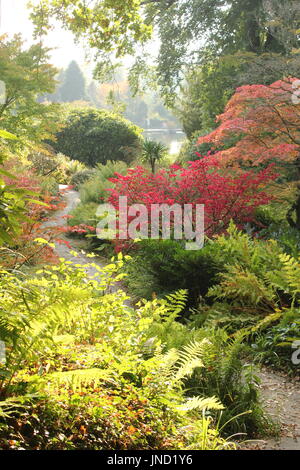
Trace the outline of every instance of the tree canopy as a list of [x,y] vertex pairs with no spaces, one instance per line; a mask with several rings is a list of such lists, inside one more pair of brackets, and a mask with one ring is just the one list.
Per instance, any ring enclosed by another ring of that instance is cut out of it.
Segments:
[[[94,51],[98,62],[96,69],[97,76],[101,78],[116,65],[114,60],[129,54],[137,53],[138,48],[149,40],[153,31],[160,40],[160,46],[156,62],[156,78],[167,103],[172,104],[179,83],[182,81],[185,71],[210,59],[211,55],[217,56],[234,53],[238,51],[250,52],[258,54],[269,52],[286,53],[299,46],[298,22],[300,13],[293,0],[136,0],[98,0],[89,6],[80,0],[42,0],[33,10],[32,17],[36,25],[36,33],[46,33],[50,28],[51,17],[57,19],[78,38],[83,38]],[[133,67],[135,80],[139,74],[153,75],[144,52],[137,55],[137,61]]]
[[56,84],[55,77],[58,70],[48,63],[49,55],[49,49],[43,47],[39,44],[35,44],[26,49],[23,41],[21,35],[15,35],[11,40],[4,35],[0,37],[0,58],[1,80],[5,83],[6,91],[0,110],[1,127],[16,134],[19,137],[29,138],[33,142],[40,142],[45,138],[49,137],[57,128],[55,121],[56,109],[55,105],[50,105],[39,103],[37,99],[40,94],[53,92]]
[[[248,85],[239,88],[228,103],[223,114],[218,117],[219,127],[207,135],[199,138],[198,144],[210,143],[215,157],[225,166],[243,167],[248,166],[260,167],[273,162],[280,170],[281,176],[284,176],[283,169],[287,165],[292,167],[293,173],[292,177],[296,182],[297,197],[295,202],[287,215],[290,225],[300,229],[300,160],[299,156],[300,148],[300,109],[299,90],[297,91],[298,81],[290,79],[285,81],[278,81],[268,86],[264,85]],[[225,144],[225,148],[219,151],[219,147]],[[291,218],[294,211],[296,215],[296,219]]]

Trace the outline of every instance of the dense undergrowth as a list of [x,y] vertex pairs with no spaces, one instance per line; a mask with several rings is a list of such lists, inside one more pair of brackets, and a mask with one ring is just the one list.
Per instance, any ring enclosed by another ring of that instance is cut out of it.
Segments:
[[[186,291],[180,291],[167,299],[141,303],[136,310],[125,305],[126,293],[112,289],[113,285],[125,276],[119,272],[124,262],[120,256],[104,269],[94,266],[98,270],[94,279],[86,279],[85,268],[62,260],[60,264],[38,271],[34,277],[20,277],[1,270],[1,314],[0,332],[6,346],[6,362],[1,365],[0,398],[1,421],[0,430],[0,447],[20,449],[142,449],[202,449],[233,448],[234,444],[223,439],[237,429],[254,434],[266,427],[267,422],[258,404],[255,376],[241,363],[240,354],[242,346],[240,338],[230,339],[225,332],[202,329],[194,330],[175,322],[185,303]],[[226,411],[223,411],[222,400],[226,402]],[[216,376],[213,372],[215,366],[219,372]],[[238,396],[240,401],[238,407],[235,400]]]
[[[151,300],[155,295],[160,299],[180,289],[187,289],[187,301],[178,321],[187,322],[195,328],[209,327],[224,328],[230,336],[243,329],[254,329],[243,342],[249,346],[254,361],[265,364],[293,375],[298,373],[298,366],[292,362],[293,344],[300,338],[299,325],[299,287],[300,283],[299,262],[299,231],[289,226],[284,218],[288,208],[288,200],[280,203],[275,197],[269,204],[258,207],[251,223],[243,224],[239,223],[239,230],[232,222],[228,230],[217,236],[206,238],[203,249],[191,252],[186,250],[184,241],[172,240],[140,240],[122,247],[130,251],[131,259],[126,265],[125,271],[127,275],[124,281],[135,301],[144,298]],[[84,220],[96,228],[98,220],[95,216],[97,201],[107,200],[111,192],[116,190],[116,185],[124,184],[123,195],[127,192],[127,185],[131,184],[129,193],[132,200],[139,200],[137,194],[146,190],[144,180],[134,179],[135,173],[130,171],[123,177],[126,168],[117,168],[117,164],[108,162],[107,166],[100,166],[95,175],[81,186],[81,204],[73,212],[69,224],[77,224]],[[92,229],[88,239],[93,248],[105,254],[111,253],[112,245],[95,237]],[[116,178],[110,178],[114,169],[118,173]],[[109,193],[107,190],[110,185],[113,189]]]
[[[158,297],[163,297],[183,285],[189,291],[186,307],[181,317],[181,321],[188,322],[194,327],[225,328],[228,334],[233,335],[240,330],[247,331],[247,342],[250,346],[255,360],[282,369],[291,374],[298,374],[298,366],[291,361],[293,343],[299,340],[300,267],[299,258],[286,253],[285,244],[278,240],[254,238],[240,231],[231,223],[228,233],[213,240],[207,240],[205,247],[198,252],[188,252],[177,241],[141,241],[126,268],[128,276],[125,280],[130,291],[137,297],[151,298],[154,292]],[[296,245],[293,251],[297,253]]]

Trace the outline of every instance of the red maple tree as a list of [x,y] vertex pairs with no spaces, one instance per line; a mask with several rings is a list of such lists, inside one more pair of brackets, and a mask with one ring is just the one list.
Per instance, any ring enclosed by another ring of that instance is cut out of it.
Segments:
[[110,194],[108,201],[119,211],[119,196],[127,196],[128,206],[139,203],[146,206],[150,216],[152,204],[178,204],[182,207],[186,204],[190,204],[194,207],[198,204],[205,204],[205,232],[207,236],[212,236],[225,231],[232,218],[238,225],[248,222],[253,221],[255,209],[259,206],[268,203],[272,197],[266,192],[266,185],[276,178],[272,165],[260,171],[246,171],[235,175],[223,169],[220,162],[217,158],[209,157],[189,163],[187,168],[174,165],[153,174],[143,167],[139,167],[129,170],[126,176],[119,174],[110,179],[114,184],[113,188],[108,190]]
[[[224,166],[256,166],[263,165],[269,162],[274,162],[281,165],[285,163],[293,164],[298,180],[300,180],[300,100],[296,92],[299,81],[295,79],[289,79],[276,82],[268,86],[264,85],[257,85],[245,86],[238,88],[226,107],[225,112],[216,119],[220,124],[218,128],[206,136],[199,138],[198,144],[210,143],[215,156]],[[295,203],[288,214],[289,223],[300,229],[300,190]],[[296,222],[291,218],[292,211],[296,211]],[[230,145],[230,141],[235,142]]]

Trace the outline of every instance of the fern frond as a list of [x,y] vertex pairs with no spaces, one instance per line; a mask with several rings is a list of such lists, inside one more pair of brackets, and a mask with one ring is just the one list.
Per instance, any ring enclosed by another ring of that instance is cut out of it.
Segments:
[[190,377],[194,371],[198,367],[204,367],[202,360],[205,349],[211,344],[208,339],[204,339],[200,342],[196,341],[190,344],[183,347],[179,352],[178,367],[173,379],[175,382],[180,381],[185,378]]
[[179,387],[183,379],[191,376],[194,371],[197,367],[205,367],[201,359],[205,350],[210,344],[209,340],[205,339],[200,342],[194,342],[184,347],[180,350],[173,349],[163,356],[159,372],[161,376],[167,379],[170,384],[174,387]]
[[167,302],[165,307],[168,312],[172,312],[175,316],[182,312],[186,305],[188,295],[188,291],[183,289],[171,294],[170,294],[166,296]]
[[32,397],[29,395],[22,395],[24,396],[16,397],[9,397],[4,400],[0,400],[0,418],[8,418],[12,415],[11,414],[15,413],[17,409],[21,409],[25,407],[26,405],[26,399],[28,399]]
[[183,404],[178,407],[178,410],[186,412],[192,411],[197,409],[198,410],[202,411],[207,410],[222,410],[225,408],[224,407],[216,397],[204,398],[202,398],[198,396],[193,396],[195,397],[192,397]]
[[286,254],[282,254],[278,256],[283,267],[281,269],[273,272],[271,271],[267,273],[266,277],[269,284],[274,288],[282,291],[290,295],[293,299],[293,307],[300,294],[300,259],[298,260],[291,256]]
[[175,372],[175,365],[179,358],[179,355],[178,350],[174,349],[169,350],[166,354],[157,357],[157,359],[160,359],[160,365],[158,369],[158,373],[161,379],[161,381],[166,381],[171,382]]
[[227,272],[221,275],[221,283],[209,289],[208,296],[218,299],[226,299],[230,298],[246,304],[256,306],[259,304],[264,304],[270,306],[275,306],[275,293],[263,280],[259,279],[257,275],[249,270],[237,265],[233,266],[227,265]]
[[63,385],[65,387],[70,389],[74,392],[79,391],[84,387],[97,387],[101,381],[102,382],[109,380],[111,377],[111,371],[104,370],[96,368],[89,369],[84,369],[74,370],[62,372],[57,372],[50,374],[46,377],[47,382],[50,387],[54,389]]

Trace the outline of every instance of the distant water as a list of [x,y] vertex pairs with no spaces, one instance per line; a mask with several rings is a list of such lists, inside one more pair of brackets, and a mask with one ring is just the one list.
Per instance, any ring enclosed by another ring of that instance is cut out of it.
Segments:
[[172,140],[170,143],[169,147],[169,151],[170,155],[175,155],[179,153],[183,143],[183,140]]
[[148,129],[144,131],[144,136],[149,139],[162,142],[169,148],[169,152],[172,156],[178,154],[184,141],[186,137],[184,133],[180,130],[172,129]]

